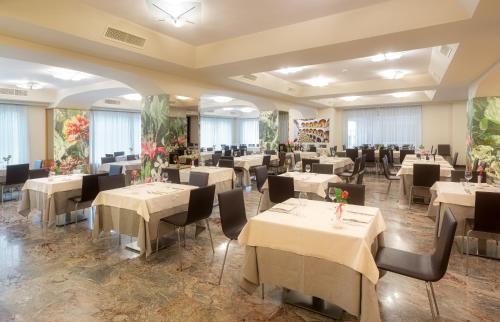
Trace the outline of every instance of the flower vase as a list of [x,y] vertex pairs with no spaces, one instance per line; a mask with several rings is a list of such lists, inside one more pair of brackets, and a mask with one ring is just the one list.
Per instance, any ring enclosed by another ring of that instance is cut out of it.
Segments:
[[341,203],[336,209],[334,227],[337,228],[342,228],[343,226],[343,218],[342,220],[343,214],[343,204]]

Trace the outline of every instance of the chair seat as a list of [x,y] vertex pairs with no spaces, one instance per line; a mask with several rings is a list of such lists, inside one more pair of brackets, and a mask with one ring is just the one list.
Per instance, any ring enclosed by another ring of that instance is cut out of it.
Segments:
[[162,221],[179,227],[183,227],[185,225],[188,214],[187,210],[182,212],[178,213],[171,216],[165,217],[160,220]]
[[420,255],[396,249],[382,247],[378,252],[375,259],[378,268],[382,270],[388,271],[421,280],[433,282],[439,280],[438,273],[432,271],[431,262],[431,255]]
[[229,238],[232,240],[237,240],[240,233],[244,226],[238,227],[238,226],[236,227],[231,227],[228,229],[224,230],[224,234]]
[[341,177],[349,177],[353,175],[353,172],[349,172],[345,171],[347,172],[343,172],[338,175]]
[[81,196],[77,196],[69,198],[68,199],[68,200],[73,201],[75,203],[80,203],[82,199]]
[[400,180],[400,177],[392,174],[389,175],[389,180]]

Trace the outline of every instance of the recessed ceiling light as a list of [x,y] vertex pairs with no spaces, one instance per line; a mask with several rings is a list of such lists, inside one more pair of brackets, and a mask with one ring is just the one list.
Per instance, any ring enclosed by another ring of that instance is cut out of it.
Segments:
[[133,101],[140,101],[142,100],[142,96],[140,94],[136,93],[134,93],[130,94],[122,95],[122,97],[128,100]]
[[311,86],[318,87],[323,87],[329,85],[333,80],[322,76],[318,76],[307,80],[304,80],[303,82]]
[[383,54],[378,54],[376,55],[371,57],[371,61],[373,62],[377,62],[384,61],[385,59],[385,55]]
[[32,81],[28,81],[30,82],[20,82],[16,83],[16,87],[24,89],[36,90],[41,89],[45,86],[44,85],[40,83]]
[[225,111],[232,111],[235,109],[232,107],[226,107],[222,109]]
[[87,79],[93,77],[93,75],[86,73],[69,69],[61,68],[54,68],[50,70],[50,74],[55,78],[56,78],[64,80],[79,81],[85,79]]
[[179,100],[183,101],[190,100],[191,98],[186,96],[178,95],[175,97]]
[[375,55],[370,58],[372,62],[379,62],[387,60],[396,60],[401,58],[404,54],[403,52],[389,52],[387,53],[383,53]]
[[278,70],[276,70],[280,73],[285,75],[292,74],[302,71],[305,68],[301,67],[285,67],[287,68],[283,68]]
[[343,96],[345,97],[341,97],[341,99],[347,102],[351,102],[355,101],[361,97],[359,96]]
[[227,103],[233,100],[233,98],[225,96],[215,96],[211,97],[212,100],[218,103]]
[[173,25],[178,28],[182,27],[182,25],[183,27],[185,23],[184,20],[180,19],[175,20],[173,21]]
[[248,107],[243,107],[245,108],[241,108],[240,110],[245,113],[249,113],[255,110],[254,108]]
[[409,73],[408,71],[404,70],[399,70],[392,69],[388,70],[385,70],[378,73],[384,78],[389,79],[400,79],[404,77],[405,75]]
[[413,94],[410,92],[395,92],[397,93],[392,93],[391,95],[396,98],[400,98],[407,97]]

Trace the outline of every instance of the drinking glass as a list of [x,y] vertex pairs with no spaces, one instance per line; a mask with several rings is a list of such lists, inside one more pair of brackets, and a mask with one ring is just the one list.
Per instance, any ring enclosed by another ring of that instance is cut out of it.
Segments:
[[465,172],[464,178],[466,179],[467,185],[469,185],[469,181],[473,178],[473,174],[471,170],[470,169],[466,169]]
[[306,192],[300,192],[299,195],[299,199],[300,211],[298,212],[302,213],[304,210],[307,202],[308,196]]
[[311,169],[311,165],[309,164],[308,163],[305,167],[306,172],[309,173],[310,173]]

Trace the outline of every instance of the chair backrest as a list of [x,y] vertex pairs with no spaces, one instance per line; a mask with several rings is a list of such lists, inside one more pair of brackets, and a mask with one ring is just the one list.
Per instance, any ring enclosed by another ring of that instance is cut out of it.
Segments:
[[29,179],[43,178],[49,176],[49,169],[33,169],[29,171]]
[[293,178],[273,175],[268,176],[269,196],[271,202],[276,203],[280,203],[294,197],[294,182]]
[[362,154],[360,163],[359,167],[359,171],[360,173],[364,173],[365,168],[366,164],[367,155]]
[[356,179],[356,184],[360,185],[363,184],[364,174],[365,172],[364,171],[360,171]]
[[276,155],[276,151],[274,150],[266,150],[265,149],[264,154],[269,155]]
[[192,223],[208,218],[212,214],[215,192],[215,185],[210,185],[203,187],[197,188],[190,191],[190,196],[188,208],[188,213],[186,219],[186,224]]
[[113,157],[114,159],[114,155],[112,154],[105,154],[105,157],[109,158]]
[[226,160],[234,160],[234,156],[221,156],[221,159]]
[[213,154],[212,155],[212,161],[214,166],[218,166],[216,165],[218,164],[221,157],[221,153],[215,153]]
[[117,152],[115,152],[112,154],[116,157],[117,156],[124,156],[125,154],[125,152],[121,151]]
[[384,176],[387,178],[385,179],[390,179],[390,173],[389,166],[388,157],[386,154],[382,159],[383,164]]
[[125,175],[121,174],[117,175],[109,176],[99,176],[98,179],[98,186],[99,192],[109,190],[125,187]]
[[232,151],[230,150],[224,150],[224,156],[232,156]]
[[471,170],[476,171],[477,171],[479,164],[479,159],[475,159],[473,163],[473,169]]
[[334,169],[333,168],[333,164],[329,164],[313,163],[312,166],[312,171],[313,173],[324,174],[333,174]]
[[[454,182],[461,182],[461,180],[465,180],[465,170],[451,170],[451,181]],[[472,182],[477,182],[479,173],[478,171],[473,171],[472,173],[473,175],[471,180],[469,181]],[[487,179],[487,177],[486,173],[483,172],[483,176],[481,181],[482,183],[486,183]]]
[[110,165],[109,174],[111,176],[118,175],[122,174],[123,167],[120,165]]
[[213,151],[213,147],[208,147],[207,150],[207,152],[212,152]]
[[317,151],[316,146],[312,145],[310,145],[309,148],[309,152],[316,152]]
[[366,159],[366,162],[375,162],[375,153],[374,149],[363,149],[362,151],[362,155],[365,155]]
[[42,160],[36,160],[34,161],[34,165],[33,169],[41,169],[42,167]]
[[179,184],[180,184],[180,176],[179,169],[171,168],[166,168],[162,170],[164,171],[163,172],[167,174],[167,181],[172,183]]
[[285,165],[286,161],[286,152],[280,152],[279,156],[279,160],[278,165],[279,167],[283,167]]
[[309,165],[310,165],[312,172],[312,165],[315,163],[320,163],[320,160],[318,159],[306,159],[306,158],[302,160],[302,171],[305,172],[306,172],[306,166]]
[[431,282],[437,281],[443,277],[446,272],[454,240],[456,228],[457,228],[457,222],[450,209],[446,207],[444,214],[440,236],[436,239],[435,244],[434,252],[431,256],[431,265],[433,274]]
[[217,150],[213,152],[215,153],[213,154],[218,154],[222,155],[222,151],[221,150]]
[[455,152],[452,160],[452,166],[455,167],[456,167],[458,158],[458,152]]
[[301,156],[300,152],[295,152],[294,155],[294,159],[295,163],[300,162],[301,160]]
[[226,237],[232,239],[237,237],[247,222],[243,191],[242,189],[236,189],[224,192],[218,194],[218,198],[222,231]]
[[85,202],[94,200],[97,195],[99,191],[98,177],[102,176],[106,176],[109,174],[105,173],[101,173],[103,174],[96,174],[86,175],[82,177],[82,185],[81,202]]
[[473,230],[491,233],[500,234],[500,221],[498,215],[500,207],[500,193],[494,192],[476,191],[475,198],[474,223]]
[[415,151],[414,150],[406,149],[402,149],[404,150],[400,150],[400,163],[403,163],[404,159],[405,159],[406,155],[411,154],[415,154]]
[[388,149],[382,148],[379,151],[379,159],[381,162],[386,155],[389,159],[390,157],[390,153]]
[[126,157],[127,161],[129,161],[136,160],[136,156],[134,155],[127,155]]
[[220,160],[218,165],[219,167],[234,168],[234,160],[226,159],[222,159]]
[[268,171],[266,166],[258,166],[255,168],[256,182],[258,191],[262,193],[262,188],[266,181],[268,176]]
[[353,171],[351,175],[353,176],[358,174],[359,173],[362,160],[362,157],[356,157],[355,161],[354,162]]
[[336,183],[329,182],[328,184],[328,188],[335,187],[333,188],[338,188],[344,191],[347,191],[349,195],[347,201],[348,205],[349,204],[364,206],[365,204],[365,186],[361,184]]
[[344,150],[346,151],[346,156],[352,159],[352,161],[356,161],[355,160],[358,156],[358,150],[356,149],[348,149]]
[[189,176],[189,180],[188,184],[191,185],[199,187],[204,187],[208,185],[209,175],[209,173],[191,171]]
[[336,146],[334,147],[330,147],[330,155],[333,157],[335,157],[336,153]]
[[101,160],[101,164],[103,164],[115,162],[115,157],[113,156],[109,157],[102,157]]
[[438,144],[437,150],[437,154],[441,155],[442,156],[450,156],[451,154],[451,148],[450,144]]
[[29,164],[16,164],[14,165],[7,165],[6,168],[6,175],[5,184],[8,185],[17,184],[21,184],[27,181],[29,177]]
[[434,183],[440,179],[440,164],[419,164],[417,163],[413,165],[413,185],[421,187],[431,187]]
[[271,155],[264,155],[263,158],[262,165],[267,167],[270,166],[271,159]]

